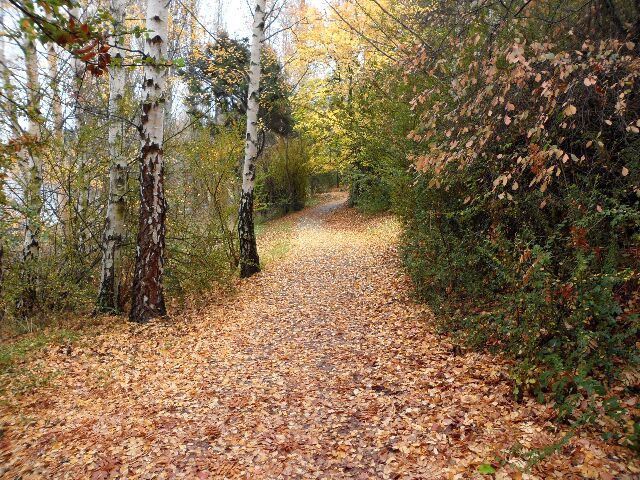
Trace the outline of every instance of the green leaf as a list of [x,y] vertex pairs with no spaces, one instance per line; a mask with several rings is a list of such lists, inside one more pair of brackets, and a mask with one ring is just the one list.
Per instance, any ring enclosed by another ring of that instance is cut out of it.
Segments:
[[479,473],[489,475],[487,474],[492,474],[496,472],[492,465],[490,464],[481,464],[477,469]]

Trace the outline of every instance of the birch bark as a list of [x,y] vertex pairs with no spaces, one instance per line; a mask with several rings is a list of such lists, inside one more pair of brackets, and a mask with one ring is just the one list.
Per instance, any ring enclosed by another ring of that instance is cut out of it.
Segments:
[[27,261],[37,257],[39,253],[40,214],[42,207],[41,189],[42,185],[42,163],[36,151],[40,136],[40,91],[38,73],[38,60],[34,40],[27,37],[24,44],[24,50],[27,79],[26,83],[28,103],[28,146],[21,151],[21,162],[25,178],[25,204],[27,211],[25,216],[24,239],[22,252],[23,260]]
[[250,54],[249,86],[248,91],[247,120],[245,151],[242,180],[242,190],[240,202],[238,228],[240,247],[240,276],[246,278],[260,271],[254,225],[253,212],[256,163],[258,152],[258,133],[259,87],[261,71],[260,66],[260,54],[262,45],[264,41],[265,15],[265,0],[257,0],[254,13]]
[[[0,66],[2,81],[2,86],[4,93],[4,98],[0,100],[0,105],[2,113],[6,116],[11,136],[19,134],[19,127],[16,112],[13,102],[12,86],[10,80],[10,75],[5,52],[5,37],[7,36],[5,22],[5,4],[4,0],[0,0]],[[5,211],[0,208],[0,296],[3,289],[4,269],[3,256],[7,235],[5,228],[8,219],[4,218]],[[0,312],[0,321],[3,321],[3,314]]]
[[[64,123],[62,105],[60,94],[59,81],[58,56],[55,45],[52,41],[47,44],[47,59],[49,71],[51,94],[52,115],[54,132],[55,138],[61,143],[63,139],[63,127]],[[47,20],[53,23],[53,19],[51,15],[47,15]]]
[[[69,178],[68,201],[69,217],[73,219],[77,252],[80,255],[86,255],[91,235],[88,225],[89,207],[95,195],[91,184],[88,160],[90,156],[88,150],[86,135],[88,124],[87,108],[90,103],[89,98],[91,93],[90,76],[86,75],[86,63],[77,56],[73,56],[72,61],[75,93],[74,112],[77,136],[76,145],[75,165],[69,165],[69,174],[74,174],[74,179]],[[76,6],[70,10],[70,16],[79,24],[91,17],[96,5],[90,1],[83,12],[80,7]]]
[[146,26],[149,31],[145,46],[146,60],[143,79],[143,95],[140,133],[141,137],[140,174],[140,207],[135,266],[130,321],[145,322],[153,318],[166,315],[162,278],[163,273],[165,246],[165,228],[166,206],[164,191],[163,133],[166,74],[166,49],[168,6],[165,0],[147,0]]
[[108,139],[110,155],[109,188],[106,217],[102,241],[102,261],[100,287],[96,306],[98,311],[105,312],[119,312],[119,298],[121,251],[124,235],[124,220],[125,212],[128,169],[127,160],[123,153],[123,145],[124,125],[122,120],[124,116],[123,101],[126,79],[126,73],[123,67],[125,52],[123,48],[123,37],[121,33],[125,18],[125,0],[111,0],[111,11],[114,21],[114,46],[112,50],[112,65],[110,71],[109,114],[109,126]]
[[40,93],[37,52],[34,39],[26,37],[23,46],[25,61],[28,128],[27,129],[28,138],[27,143],[22,149],[19,155],[20,167],[23,173],[24,183],[24,203],[25,209],[22,253],[23,283],[25,288],[18,302],[18,309],[27,314],[35,302],[37,276],[34,274],[35,261],[39,255],[41,222],[40,216],[43,204],[42,195],[42,163],[37,151],[41,136],[40,125],[41,120],[40,107]]
[[18,111],[15,107],[14,87],[11,82],[11,74],[7,57],[6,56],[6,43],[9,36],[5,22],[6,5],[4,0],[0,0],[0,68],[2,71],[2,77],[3,97],[2,101],[3,111],[7,118],[11,132],[11,135],[20,136],[22,133],[18,120]]
[[[62,157],[59,161],[61,165],[67,165],[68,161],[65,154],[64,143],[64,121],[59,79],[60,75],[58,60],[58,54],[54,42],[47,42],[47,59],[49,74],[49,85],[51,92],[50,100],[51,104],[53,135],[55,142],[55,152]],[[66,206],[68,202],[65,192],[66,183],[64,173],[60,178],[56,194],[57,198],[57,205],[58,227],[61,227],[62,234],[66,238],[66,230],[68,225],[66,212],[67,210]],[[47,14],[47,20],[52,23],[54,20],[52,14]]]

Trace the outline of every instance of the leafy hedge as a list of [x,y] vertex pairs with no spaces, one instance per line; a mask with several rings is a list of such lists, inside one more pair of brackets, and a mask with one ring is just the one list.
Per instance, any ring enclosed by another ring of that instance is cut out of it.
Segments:
[[266,148],[263,156],[258,164],[258,168],[256,184],[256,191],[258,207],[267,215],[272,214],[284,214],[302,209],[307,199],[309,187],[310,174],[308,146],[303,137],[290,138],[278,136],[273,146]]
[[415,97],[423,124],[408,135],[420,146],[413,158],[417,172],[410,196],[398,207],[405,221],[404,256],[420,297],[439,308],[442,327],[471,345],[506,351],[517,360],[513,378],[517,397],[526,392],[557,401],[560,419],[590,419],[599,411],[618,411],[616,400],[608,399],[607,386],[621,378],[629,389],[638,390],[638,377],[632,373],[640,360],[638,353],[640,292],[640,68],[636,44],[630,41],[581,39],[579,44],[559,45],[522,40],[515,28],[510,42],[496,45],[484,58],[476,55],[475,41],[461,42],[458,56],[451,61],[457,72],[446,86],[439,84]]

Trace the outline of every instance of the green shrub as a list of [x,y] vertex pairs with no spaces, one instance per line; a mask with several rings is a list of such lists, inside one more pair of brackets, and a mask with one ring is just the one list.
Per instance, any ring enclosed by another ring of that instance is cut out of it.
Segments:
[[8,265],[4,271],[0,293],[0,318],[2,322],[2,330],[9,335],[16,333],[26,333],[46,324],[49,317],[53,312],[75,311],[82,313],[89,313],[93,307],[95,291],[92,280],[95,280],[90,272],[82,279],[71,277],[69,265],[63,264],[64,259],[45,251],[37,261],[25,265],[16,258],[9,260]]
[[237,169],[243,154],[243,136],[240,129],[219,128],[213,131],[203,127],[192,132],[181,144],[167,150],[167,193],[170,207],[167,219],[167,252],[166,285],[168,295],[181,298],[188,294],[198,295],[216,283],[226,282],[235,271],[238,258],[238,251],[236,227],[238,188]]
[[311,193],[323,193],[342,186],[343,178],[339,171],[325,171],[311,174],[309,181]]
[[362,211],[366,213],[376,213],[388,210],[391,206],[391,189],[385,178],[373,174],[372,169],[365,170],[353,168],[349,176],[350,185],[349,200],[351,205],[357,207]]
[[302,209],[307,199],[310,175],[308,145],[302,137],[292,138],[278,137],[275,144],[265,149],[264,156],[259,160],[256,184],[256,193],[260,209],[267,215],[271,213],[282,214]]
[[[615,40],[598,42],[583,41],[572,50],[532,42],[495,49],[479,70],[476,64],[458,73],[455,97],[435,87],[425,93],[432,101],[424,115],[430,132],[425,136],[412,133],[429,146],[414,158],[418,171],[409,199],[398,204],[405,224],[403,254],[419,295],[438,309],[441,328],[473,346],[505,352],[517,359],[513,373],[514,392],[519,398],[525,391],[556,402],[560,419],[592,419],[607,389],[625,367],[638,364],[640,252],[640,143],[637,114],[640,95],[640,73],[634,65],[637,59],[626,44]],[[431,111],[452,112],[432,122]],[[459,63],[474,52],[461,50]]]

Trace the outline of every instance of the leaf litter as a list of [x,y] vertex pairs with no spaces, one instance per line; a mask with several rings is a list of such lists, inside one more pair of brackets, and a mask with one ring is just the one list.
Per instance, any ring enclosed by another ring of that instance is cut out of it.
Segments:
[[[117,321],[68,347],[52,347],[27,362],[27,367],[53,376],[52,382],[17,396],[5,395],[0,406],[0,478],[110,479],[233,478],[268,479],[286,478],[423,479],[487,478],[510,479],[582,478],[621,479],[639,478],[640,466],[630,450],[600,440],[596,432],[581,430],[567,445],[526,472],[514,446],[527,449],[545,446],[560,438],[561,428],[552,422],[553,408],[530,399],[514,402],[505,362],[496,356],[471,352],[458,355],[447,338],[435,334],[430,310],[411,301],[411,285],[403,273],[396,248],[400,225],[390,216],[365,217],[343,206],[344,195],[333,193],[323,204],[286,218],[288,227],[263,235],[260,248],[267,251],[270,243],[290,242],[286,254],[267,264],[262,274],[238,282],[235,294],[217,298],[208,306],[182,313],[167,321],[140,326]],[[11,392],[12,377],[4,376],[5,392]]]

